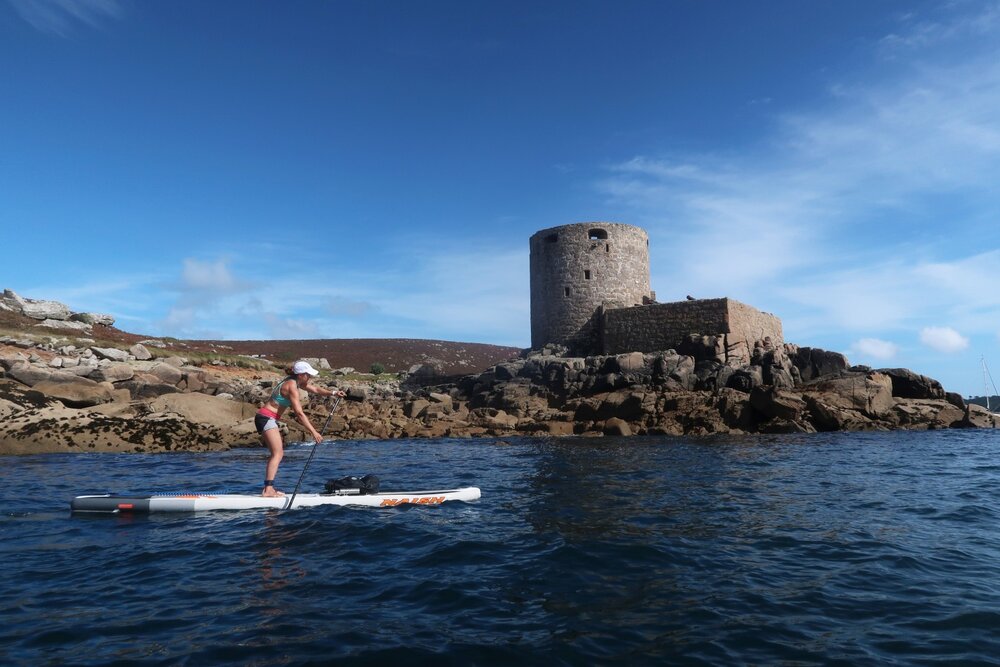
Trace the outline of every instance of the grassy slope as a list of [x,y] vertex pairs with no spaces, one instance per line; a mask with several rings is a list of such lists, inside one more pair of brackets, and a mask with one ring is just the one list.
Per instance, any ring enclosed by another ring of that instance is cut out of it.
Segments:
[[[351,367],[363,372],[368,371],[372,363],[382,363],[387,372],[405,371],[428,358],[440,360],[447,374],[468,374],[478,372],[518,354],[519,348],[483,344],[413,339],[331,339],[297,340],[231,341],[189,341],[166,338],[158,340],[171,343],[170,348],[178,354],[262,355],[279,365],[303,357],[325,357],[333,368]],[[39,337],[49,335],[67,339],[73,344],[81,336],[75,332],[49,330],[37,327],[37,321],[11,312],[0,311],[0,335]],[[93,326],[92,344],[110,346],[125,347],[153,337],[125,332],[112,327],[97,326]]]

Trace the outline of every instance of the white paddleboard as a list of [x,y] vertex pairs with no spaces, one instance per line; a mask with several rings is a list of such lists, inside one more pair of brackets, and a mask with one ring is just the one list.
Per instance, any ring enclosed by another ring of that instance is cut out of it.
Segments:
[[407,492],[383,492],[366,495],[300,493],[294,497],[294,505],[288,507],[292,499],[291,493],[284,497],[265,497],[257,495],[225,494],[161,494],[126,496],[108,494],[78,496],[71,501],[71,509],[75,512],[125,513],[190,512],[220,510],[287,509],[328,505],[382,507],[394,507],[402,505],[437,505],[452,500],[469,501],[477,500],[482,496],[478,487],[465,487],[457,489]]

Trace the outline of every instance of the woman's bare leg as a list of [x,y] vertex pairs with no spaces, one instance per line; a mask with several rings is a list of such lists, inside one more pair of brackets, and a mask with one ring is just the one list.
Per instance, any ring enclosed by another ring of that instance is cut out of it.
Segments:
[[[266,467],[265,480],[274,480],[278,470],[279,465],[283,457],[283,443],[279,429],[271,429],[264,432],[261,436],[263,443],[268,447],[270,454]],[[267,497],[282,496],[286,495],[272,486],[265,486],[261,495]]]

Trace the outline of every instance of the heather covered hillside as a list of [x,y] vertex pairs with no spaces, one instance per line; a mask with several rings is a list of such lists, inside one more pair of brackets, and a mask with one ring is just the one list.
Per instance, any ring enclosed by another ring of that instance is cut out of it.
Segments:
[[[476,343],[412,339],[331,339],[238,341],[218,340],[181,340],[170,338],[160,338],[167,348],[179,354],[188,353],[258,356],[279,365],[300,358],[326,358],[332,368],[350,367],[366,373],[374,363],[381,364],[386,372],[405,372],[413,366],[430,362],[446,375],[461,375],[479,372],[518,355],[519,348]],[[94,323],[87,332],[69,332],[64,329],[52,329],[39,325],[39,321],[16,312],[0,310],[0,334],[15,336],[29,334],[36,336],[47,333],[66,338],[88,337],[99,344],[128,345],[150,340],[151,336],[127,332],[115,327]]]

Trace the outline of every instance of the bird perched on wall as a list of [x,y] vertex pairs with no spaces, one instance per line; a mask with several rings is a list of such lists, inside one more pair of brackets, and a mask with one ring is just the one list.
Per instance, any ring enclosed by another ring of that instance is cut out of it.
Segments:
[[688,300],[696,300],[693,296],[689,295],[687,295],[686,298]]

